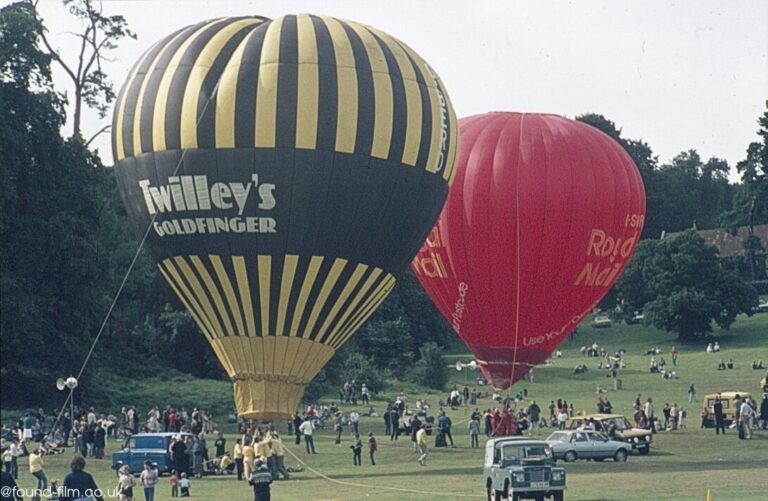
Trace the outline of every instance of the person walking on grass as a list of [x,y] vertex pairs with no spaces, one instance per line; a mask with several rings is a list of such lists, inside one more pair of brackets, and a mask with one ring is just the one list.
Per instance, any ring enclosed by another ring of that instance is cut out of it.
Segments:
[[363,445],[359,435],[360,434],[356,434],[353,444],[349,446],[351,447],[353,454],[353,466],[362,466],[361,455]]
[[426,463],[428,456],[428,452],[427,437],[425,428],[420,428],[417,433],[416,437],[419,450],[421,454],[418,460],[419,464],[426,467]]
[[133,490],[135,486],[135,479],[131,473],[128,465],[123,465],[119,470],[119,477],[116,490],[117,490],[119,501],[132,501],[134,497],[134,493]]
[[375,453],[378,447],[376,438],[374,436],[373,432],[369,432],[368,437],[369,455],[370,457],[371,465],[376,465],[375,458]]
[[144,469],[141,473],[140,478],[140,483],[143,487],[145,501],[154,501],[155,497],[155,487],[158,482],[159,478],[158,470],[154,468],[152,463],[149,459],[144,462]]

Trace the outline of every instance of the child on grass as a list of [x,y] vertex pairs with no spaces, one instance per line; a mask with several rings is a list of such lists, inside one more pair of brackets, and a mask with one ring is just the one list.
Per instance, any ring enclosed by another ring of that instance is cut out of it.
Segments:
[[179,478],[175,470],[172,470],[172,473],[170,478],[171,492],[171,497],[177,497],[179,496],[178,487],[179,482]]
[[181,497],[190,497],[190,480],[185,472],[182,472],[180,481]]

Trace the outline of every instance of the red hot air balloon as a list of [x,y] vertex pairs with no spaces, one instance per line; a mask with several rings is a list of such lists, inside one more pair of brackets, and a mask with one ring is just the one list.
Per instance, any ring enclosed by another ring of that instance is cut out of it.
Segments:
[[460,150],[455,180],[438,222],[411,266],[434,303],[477,358],[483,374],[497,388],[506,389],[537,364],[542,363],[607,292],[629,260],[639,240],[644,221],[645,195],[640,173],[621,146],[594,127],[555,115],[496,112],[460,119]]

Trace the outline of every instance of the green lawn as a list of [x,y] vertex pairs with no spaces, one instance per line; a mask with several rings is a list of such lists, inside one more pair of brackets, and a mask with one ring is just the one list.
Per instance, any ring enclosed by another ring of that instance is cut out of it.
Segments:
[[[651,455],[631,456],[626,463],[577,462],[566,466],[569,477],[566,498],[570,500],[615,500],[636,499],[703,500],[709,488],[715,500],[766,500],[768,488],[768,432],[758,432],[752,441],[739,441],[734,430],[723,436],[715,436],[713,430],[700,430],[698,415],[701,403],[687,404],[687,388],[695,382],[700,400],[707,393],[723,390],[748,391],[759,398],[759,381],[764,374],[748,367],[753,359],[768,361],[768,314],[739,319],[730,331],[716,331],[722,350],[720,354],[705,354],[705,343],[679,345],[678,380],[666,381],[648,372],[648,358],[641,355],[647,348],[658,345],[667,361],[671,363],[668,353],[675,337],[641,326],[618,326],[597,330],[584,325],[577,337],[561,346],[565,357],[555,360],[554,365],[537,368],[534,383],[519,383],[512,388],[512,394],[523,389],[545,409],[551,399],[563,398],[573,402],[577,410],[595,411],[595,386],[599,383],[610,389],[610,379],[596,369],[597,360],[580,357],[579,347],[594,341],[611,351],[625,347],[630,366],[618,376],[623,380],[623,391],[607,391],[616,412],[629,413],[636,394],[653,397],[659,413],[664,402],[676,402],[689,409],[688,430],[657,433]],[[456,448],[433,450],[428,466],[420,467],[407,439],[391,442],[383,436],[383,423],[379,418],[362,420],[361,432],[375,431],[380,444],[376,467],[368,464],[366,448],[363,467],[352,467],[349,434],[341,446],[334,446],[330,431],[321,433],[316,438],[317,455],[309,456],[290,440],[289,449],[296,457],[286,456],[286,463],[292,467],[306,461],[305,471],[294,474],[292,481],[273,483],[273,500],[353,500],[371,498],[385,500],[482,498],[482,450],[469,448],[465,410],[452,411]],[[230,476],[192,481],[192,497],[201,500],[228,500],[251,499],[252,495],[244,482],[238,483]],[[115,482],[107,460],[89,462],[88,467],[102,487],[112,487]],[[48,476],[62,478],[66,472],[66,456],[49,457]],[[729,371],[715,371],[720,357],[736,361],[736,369]],[[591,368],[587,375],[573,376],[572,368],[584,362]],[[170,490],[164,478],[157,499],[170,499]],[[33,487],[34,479],[24,471],[19,480],[23,487]],[[456,360],[469,361],[469,355],[448,355],[445,362],[453,365]],[[441,394],[423,394],[435,408]],[[463,384],[465,375],[451,370],[456,383]],[[480,401],[480,408],[492,406],[490,400]],[[385,403],[378,401],[373,405],[381,410]],[[118,444],[109,443],[108,455]]]

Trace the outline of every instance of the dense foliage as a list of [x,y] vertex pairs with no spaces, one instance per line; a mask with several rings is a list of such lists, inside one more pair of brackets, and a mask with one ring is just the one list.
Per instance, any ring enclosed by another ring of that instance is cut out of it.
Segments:
[[681,340],[689,341],[712,332],[712,321],[727,329],[739,313],[751,314],[759,299],[754,288],[739,277],[720,266],[716,247],[709,245],[693,230],[688,230],[673,238],[659,240],[647,239],[640,243],[634,256],[620,278],[618,288],[624,301],[623,308],[629,314],[642,310],[645,315],[645,321],[660,329],[677,333]]
[[[68,139],[62,138],[62,127],[72,104],[52,86],[50,65],[56,55],[41,48],[42,25],[31,2],[21,2],[0,9],[0,175],[3,181],[0,197],[0,386],[4,405],[38,404],[41,399],[58,402],[54,379],[77,374],[98,332],[104,331],[84,375],[80,397],[109,403],[112,397],[88,380],[123,381],[146,379],[182,381],[177,374],[224,380],[223,370],[192,320],[162,281],[147,254],[141,252],[103,329],[102,323],[136,252],[138,240],[127,222],[113,174],[88,148],[77,131]],[[640,168],[649,198],[645,237],[658,238],[662,231],[680,231],[696,225],[699,229],[768,223],[768,112],[760,120],[762,143],[753,143],[738,168],[744,182],[734,186],[727,182],[728,165],[715,157],[704,162],[694,150],[682,152],[668,164],[659,165],[648,143],[624,138],[614,123],[599,114],[588,114],[577,118],[606,132],[622,144]],[[440,353],[458,340],[430,302],[412,274],[406,273],[385,303],[321,373],[308,390],[309,397],[339,386],[347,379],[367,382],[372,391],[382,391],[393,378],[441,389],[447,377]],[[724,326],[754,302],[754,294],[737,276],[721,269],[716,255],[691,233],[672,241],[643,241],[621,284],[626,303],[644,308],[653,324],[688,337],[708,332],[711,319]],[[748,250],[753,280],[755,265],[765,251],[751,239]],[[100,82],[106,87],[91,97],[111,96],[107,79]],[[109,100],[86,104],[99,106]]]

